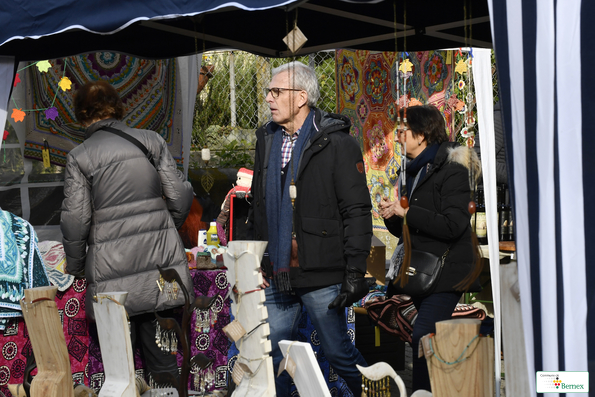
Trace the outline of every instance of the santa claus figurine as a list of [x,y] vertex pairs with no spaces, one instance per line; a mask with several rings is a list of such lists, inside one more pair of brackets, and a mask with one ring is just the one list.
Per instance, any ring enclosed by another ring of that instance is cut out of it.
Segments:
[[242,200],[250,192],[250,188],[252,183],[253,171],[245,168],[239,168],[235,186],[228,192],[222,205],[220,213],[216,220],[218,236],[220,241],[220,245],[226,246],[229,239],[229,231],[230,219],[229,215],[230,211],[230,204],[231,196],[234,195]]

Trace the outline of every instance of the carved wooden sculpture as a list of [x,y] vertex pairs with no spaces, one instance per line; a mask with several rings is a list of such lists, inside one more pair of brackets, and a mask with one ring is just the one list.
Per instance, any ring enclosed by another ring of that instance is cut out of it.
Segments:
[[21,303],[21,307],[37,363],[38,372],[31,382],[30,393],[32,397],[73,397],[74,393],[71,369],[63,328],[54,299],[58,288],[54,286],[45,286],[24,290],[25,296]]

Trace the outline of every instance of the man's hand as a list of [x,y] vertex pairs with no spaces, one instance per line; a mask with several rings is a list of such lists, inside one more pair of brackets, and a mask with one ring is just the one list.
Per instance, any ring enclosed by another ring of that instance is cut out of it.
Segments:
[[259,268],[258,271],[262,274],[263,282],[263,283],[258,286],[262,289],[268,288],[270,285],[268,281],[265,276],[265,274],[262,270],[262,268]]
[[367,282],[360,270],[349,266],[346,270],[340,293],[328,306],[329,310],[337,308],[341,308],[350,306],[355,302],[364,297],[369,291],[368,283]]

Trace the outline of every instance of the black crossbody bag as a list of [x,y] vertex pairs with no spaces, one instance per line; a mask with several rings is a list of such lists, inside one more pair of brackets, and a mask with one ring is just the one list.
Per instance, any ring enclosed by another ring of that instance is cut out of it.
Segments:
[[107,126],[100,129],[110,132],[123,138],[134,144],[136,146],[142,151],[152,165],[155,167],[154,160],[152,154],[148,150],[142,143],[132,136],[120,130],[116,129],[112,127],[107,127]]
[[414,297],[424,297],[430,295],[436,287],[438,281],[440,277],[445,261],[450,249],[450,245],[444,254],[439,257],[431,253],[414,249],[411,250],[411,257],[410,266],[407,273],[409,277],[408,283],[401,287],[399,279],[395,279],[389,288],[392,294],[405,294]]

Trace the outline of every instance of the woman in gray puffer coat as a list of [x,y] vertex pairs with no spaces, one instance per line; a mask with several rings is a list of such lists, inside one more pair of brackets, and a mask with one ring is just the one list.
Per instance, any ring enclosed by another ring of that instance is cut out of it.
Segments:
[[[168,300],[161,298],[157,304],[159,274],[157,266],[176,269],[192,297],[193,289],[184,248],[177,230],[183,223],[189,212],[193,197],[192,187],[177,168],[164,140],[156,132],[130,128],[120,121],[124,114],[124,107],[116,90],[107,82],[101,80],[86,84],[76,92],[74,103],[75,114],[79,122],[87,127],[84,142],[68,153],[65,175],[64,200],[62,205],[61,228],[67,263],[66,270],[70,274],[87,277],[86,313],[90,320],[94,318],[92,301],[98,292],[128,291],[125,307],[130,317],[133,344],[138,331],[142,343],[147,367],[150,372],[170,372],[177,376],[175,356],[162,354],[155,342],[154,309],[161,311],[183,305],[184,297],[180,290],[177,299]],[[109,131],[110,127],[124,132],[140,141],[148,151],[147,157],[136,145]]]

